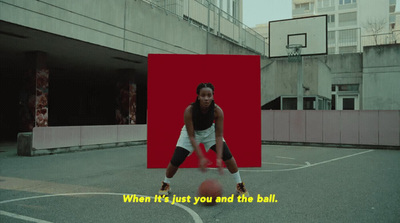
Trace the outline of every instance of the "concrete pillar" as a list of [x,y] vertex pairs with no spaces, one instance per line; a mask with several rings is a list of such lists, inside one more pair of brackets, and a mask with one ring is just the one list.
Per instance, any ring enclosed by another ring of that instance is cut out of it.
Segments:
[[49,71],[47,68],[47,53],[35,51],[37,52],[30,52],[26,53],[26,70],[21,80],[20,102],[19,103],[20,106],[19,111],[20,115],[19,132],[31,132],[34,127],[44,127],[48,126],[48,103]]
[[48,127],[48,98],[49,76],[49,71],[47,68],[47,55],[43,52],[28,52],[26,55],[26,70],[23,75],[21,81],[21,85],[19,105],[19,131],[17,139],[17,154],[20,156],[32,156],[32,131],[34,127]]
[[137,97],[137,85],[134,78],[135,71],[132,69],[128,69],[119,71],[116,86],[116,108],[115,112],[116,118],[116,124],[136,124]]
[[35,127],[48,127],[49,108],[48,110],[49,88],[49,71],[47,68],[47,62],[46,64],[47,56],[44,52],[37,52],[36,55],[36,116],[35,120],[36,124]]

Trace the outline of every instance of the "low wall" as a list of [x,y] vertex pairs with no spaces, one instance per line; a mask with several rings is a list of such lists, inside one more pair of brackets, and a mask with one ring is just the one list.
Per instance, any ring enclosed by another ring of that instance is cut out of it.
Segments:
[[[327,110],[315,111],[302,111],[292,110],[288,111],[274,110],[263,111],[262,112],[262,142],[285,143],[333,144],[338,145],[359,145],[393,147],[400,148],[400,111],[331,111]],[[70,151],[111,146],[112,147],[132,144],[143,143],[147,141],[147,125],[108,125],[106,126],[77,126],[55,127],[46,127],[34,128],[32,133],[20,133],[18,136],[18,155],[34,155],[58,152],[66,152]]]
[[326,110],[320,111],[299,111],[295,110],[287,111],[270,110],[266,111],[262,111],[262,142],[273,142],[308,143],[346,145],[362,145],[400,147],[400,111],[330,111]]
[[107,125],[105,126],[77,126],[55,127],[35,127],[33,130],[32,147],[37,150],[44,149],[65,147],[78,146],[84,146],[100,144],[115,143],[147,140],[147,125]]
[[29,156],[43,154],[81,150],[110,147],[121,146],[146,142],[147,138],[147,125],[108,125],[104,126],[76,126],[54,127],[35,127],[32,133],[21,133],[18,137],[18,150],[18,155],[22,155]]

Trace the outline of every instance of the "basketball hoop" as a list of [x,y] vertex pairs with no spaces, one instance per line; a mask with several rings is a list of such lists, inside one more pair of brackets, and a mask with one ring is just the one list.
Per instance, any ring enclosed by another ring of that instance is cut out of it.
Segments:
[[301,53],[302,45],[300,44],[290,44],[286,46],[286,50],[288,55],[288,61],[291,62],[297,62],[301,61]]

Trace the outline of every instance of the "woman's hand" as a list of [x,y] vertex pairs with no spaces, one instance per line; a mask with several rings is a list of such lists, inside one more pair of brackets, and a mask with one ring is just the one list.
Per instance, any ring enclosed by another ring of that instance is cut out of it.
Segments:
[[223,175],[223,162],[221,158],[217,158],[216,160],[216,164],[220,175]]
[[206,167],[208,166],[210,162],[207,158],[203,157],[202,157],[200,158],[199,159],[199,167],[202,172],[206,172],[207,171]]

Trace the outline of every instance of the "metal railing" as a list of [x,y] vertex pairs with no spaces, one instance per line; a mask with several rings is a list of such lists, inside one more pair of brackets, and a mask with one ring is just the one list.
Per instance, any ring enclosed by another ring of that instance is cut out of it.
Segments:
[[197,1],[189,0],[141,0],[153,6],[158,8],[166,13],[174,15],[181,19],[210,33],[254,52],[261,55],[265,56],[268,51],[266,38],[244,24],[239,20],[233,16],[222,10],[211,2],[207,0],[195,0]]
[[390,33],[375,34],[365,35],[361,35],[361,28],[356,28],[352,29],[346,29],[340,30],[328,31],[328,54],[356,53],[360,53],[363,52],[363,47],[366,46],[382,45],[389,44],[400,44],[400,30],[397,30]]
[[396,30],[398,31],[394,31],[391,33],[380,34],[372,35],[368,35],[362,36],[361,41],[361,45],[364,46],[382,45],[389,44],[400,44],[400,30]]
[[[268,56],[268,43],[266,38],[241,22],[235,17],[220,9],[209,0],[141,0],[154,7],[158,8],[166,13],[174,15],[181,19],[210,33],[233,43],[248,49],[263,56]],[[361,28],[353,28],[355,29],[336,30],[328,31],[328,54],[355,53],[363,52],[363,47],[367,46],[389,44],[400,44],[400,29],[390,33],[371,35],[361,35]]]

